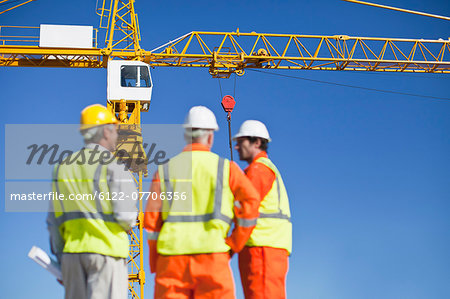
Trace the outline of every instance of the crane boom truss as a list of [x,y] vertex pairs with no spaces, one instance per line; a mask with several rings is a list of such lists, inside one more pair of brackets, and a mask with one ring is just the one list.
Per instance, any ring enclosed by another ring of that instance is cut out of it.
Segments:
[[442,73],[450,73],[450,40],[433,40],[389,38],[351,37],[343,35],[325,36],[317,35],[271,34],[231,32],[204,32],[194,31],[151,51],[136,49],[103,49],[99,48],[83,49],[43,48],[33,46],[7,45],[5,39],[0,38],[3,43],[0,47],[0,66],[28,66],[97,68],[106,66],[107,59],[143,60],[153,66],[199,67],[208,68],[213,76],[226,76],[232,73],[242,74],[248,68],[282,69],[301,70],[338,70]]
[[382,38],[352,37],[342,35],[326,36],[312,35],[241,33],[239,31],[229,33],[223,32],[192,32],[181,37],[159,49],[151,52],[144,60],[154,66],[177,66],[208,67],[213,75],[222,72],[243,72],[245,68],[332,70],[412,72],[450,73],[450,40],[429,40]]

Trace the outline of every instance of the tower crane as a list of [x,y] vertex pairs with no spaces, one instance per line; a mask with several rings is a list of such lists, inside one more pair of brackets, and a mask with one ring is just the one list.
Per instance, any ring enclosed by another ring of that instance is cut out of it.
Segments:
[[[152,85],[149,67],[187,67],[206,68],[214,78],[227,78],[232,74],[243,75],[246,69],[365,71],[381,72],[424,73],[450,73],[450,40],[434,40],[351,36],[345,35],[318,35],[249,33],[241,32],[237,29],[233,32],[217,32],[191,31],[152,50],[144,50],[140,44],[139,20],[134,7],[134,0],[102,0],[96,10],[100,20],[99,29],[106,29],[104,47],[99,47],[98,29],[89,28],[76,28],[68,26],[55,27],[43,25],[39,27],[9,26],[0,26],[0,66],[19,67],[108,68],[108,108],[116,114],[122,125],[118,151],[121,149],[133,153],[124,159],[129,159],[140,191],[142,191],[142,181],[147,172],[142,141],[140,113],[149,110],[150,99]],[[145,278],[143,259],[143,216],[142,201],[140,201],[138,224],[130,233],[129,270],[129,290],[132,298],[143,298]],[[88,46],[74,43],[65,44],[61,41],[48,41],[45,34],[47,30],[60,33],[60,37],[67,36],[67,29],[79,33],[87,29]],[[121,83],[131,79],[135,87],[143,87],[142,93]],[[30,32],[40,30],[40,36],[14,34],[19,30]]]

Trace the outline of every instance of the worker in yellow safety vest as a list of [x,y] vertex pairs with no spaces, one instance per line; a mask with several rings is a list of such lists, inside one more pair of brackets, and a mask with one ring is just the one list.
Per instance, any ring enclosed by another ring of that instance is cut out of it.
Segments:
[[240,159],[250,164],[244,171],[259,193],[260,197],[259,216],[256,226],[245,247],[239,254],[239,266],[244,293],[246,299],[261,299],[265,298],[276,299],[286,298],[285,283],[288,267],[288,257],[292,249],[292,224],[290,220],[290,213],[288,197],[280,172],[267,155],[268,144],[271,140],[268,130],[262,122],[255,120],[247,120],[241,126],[239,132],[232,138],[237,141],[235,148],[239,154]]
[[63,200],[55,200],[51,202],[47,219],[51,248],[60,263],[66,299],[124,299],[128,297],[128,275],[126,260],[129,248],[128,231],[135,225],[137,214],[133,193],[137,191],[133,178],[124,165],[119,163],[112,153],[115,149],[118,135],[116,126],[118,122],[114,114],[102,105],[90,105],[81,112],[80,130],[85,142],[85,147],[78,152],[74,153],[55,166],[53,174],[53,191],[63,195]]
[[[157,194],[158,198],[148,200],[144,221],[144,226],[147,230],[150,258],[150,268],[152,273],[156,272],[155,281],[155,298],[211,298],[226,299],[235,297],[233,279],[229,263],[232,252],[239,252],[247,241],[256,223],[258,215],[258,195],[251,183],[236,164],[211,152],[214,138],[214,131],[218,130],[217,121],[212,111],[203,106],[195,106],[190,109],[184,125],[186,146],[182,152],[164,164],[159,166],[151,184],[150,194]],[[234,230],[229,234],[230,226],[234,220]]]

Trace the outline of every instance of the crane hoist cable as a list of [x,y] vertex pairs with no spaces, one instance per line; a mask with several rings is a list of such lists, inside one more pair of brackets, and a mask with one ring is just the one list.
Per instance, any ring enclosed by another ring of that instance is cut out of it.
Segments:
[[234,85],[233,94],[233,98],[235,98],[236,86],[236,73],[234,73]]
[[249,71],[262,73],[270,75],[275,76],[294,79],[307,81],[325,84],[338,86],[351,88],[371,91],[385,93],[402,95],[416,97],[427,98],[435,100],[450,100],[450,98],[444,97],[430,96],[432,95],[416,94],[410,93],[391,90],[380,89],[367,87],[340,83],[328,81],[319,80],[296,76],[282,74],[258,70],[249,69]]
[[227,114],[228,130],[228,135],[230,151],[230,160],[233,161],[233,149],[232,145],[231,126],[231,113],[233,110],[236,102],[234,98],[235,97],[236,87],[236,73],[234,76],[234,81],[233,96],[229,95],[227,95],[223,96],[221,83],[219,77],[218,79],[220,94],[220,95],[222,99],[221,104],[224,110]]
[[223,98],[222,87],[221,88],[220,78],[218,78],[218,81],[220,93],[220,98]]

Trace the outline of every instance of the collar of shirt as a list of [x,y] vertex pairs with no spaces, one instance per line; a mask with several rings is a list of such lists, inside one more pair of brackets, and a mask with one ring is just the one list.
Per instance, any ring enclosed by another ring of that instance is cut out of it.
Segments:
[[246,168],[244,171],[246,172],[253,163],[255,163],[255,162],[258,158],[263,157],[268,158],[268,156],[266,152],[264,151],[262,151],[256,155],[252,161]]
[[266,152],[264,151],[262,151],[256,155],[252,162],[252,163],[256,161],[258,158],[263,157],[268,158],[268,156]]
[[183,151],[210,151],[210,148],[203,144],[199,143],[192,143],[194,144],[190,144],[186,145]]

